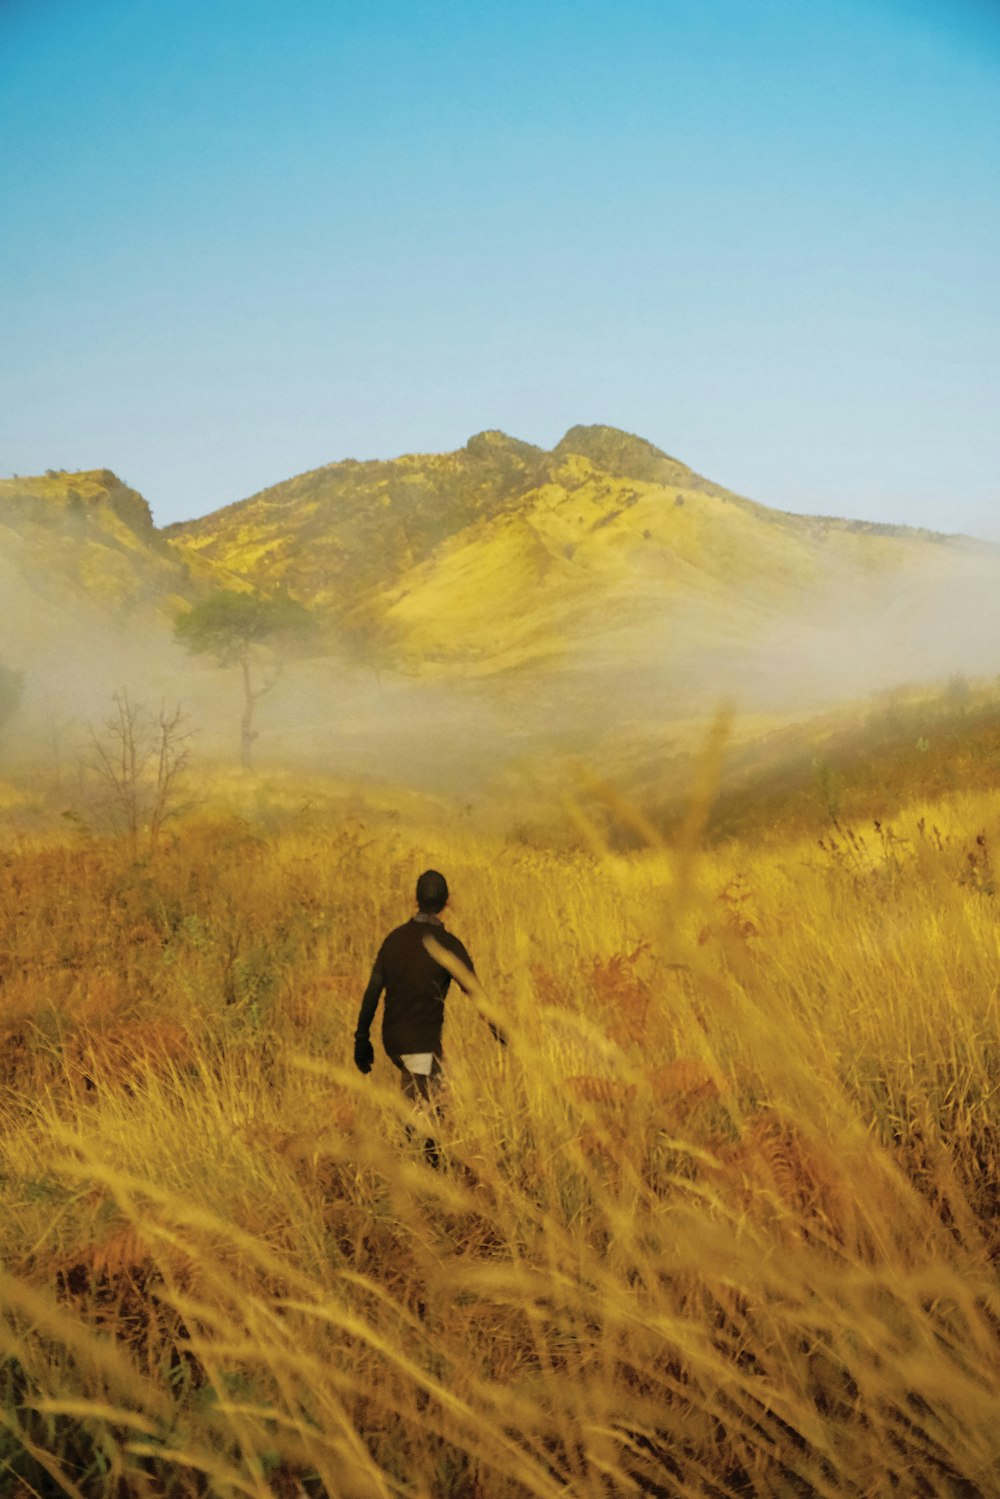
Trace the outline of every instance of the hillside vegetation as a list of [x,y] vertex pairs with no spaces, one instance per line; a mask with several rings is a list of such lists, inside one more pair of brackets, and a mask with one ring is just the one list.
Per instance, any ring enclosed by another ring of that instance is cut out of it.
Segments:
[[15,587],[33,595],[41,610],[91,603],[110,611],[150,601],[167,610],[175,608],[188,592],[189,570],[156,529],[146,501],[108,470],[72,473],[50,471],[46,476],[0,480],[0,558],[6,597]]
[[[935,803],[881,805],[883,832],[841,822],[832,835],[703,844],[718,747],[700,765],[684,819],[665,843],[612,854],[591,821],[592,850],[530,848],[428,812],[346,811],[341,797],[292,779],[201,786],[202,807],[137,859],[118,841],[82,836],[11,847],[0,862],[0,974],[4,997],[0,1118],[0,1453],[15,1494],[470,1496],[880,1496],[893,1493],[971,1499],[996,1493],[1000,1386],[996,983],[998,928],[993,862],[1000,826],[992,797],[962,789]],[[365,1079],[349,1065],[358,1001],[378,939],[410,911],[414,876],[429,864],[446,870],[454,894],[447,920],[469,946],[487,991],[478,1005],[454,990],[448,999],[446,1113],[430,1123],[443,1157],[435,1172],[409,1140],[398,1085],[383,1058]],[[502,1022],[511,1044],[498,1049],[477,1007]]]
[[[507,766],[583,753],[597,758],[622,784],[633,784],[632,766],[662,761],[685,726],[730,701],[748,718],[786,723],[881,687],[998,670],[1000,551],[985,544],[903,528],[785,514],[728,492],[636,436],[600,426],[573,428],[550,452],[493,431],[480,434],[454,453],[331,464],[192,522],[157,530],[141,497],[106,471],[0,483],[0,572],[8,624],[1,664],[25,679],[21,707],[6,736],[32,757],[60,724],[98,719],[113,691],[180,705],[206,741],[221,748],[230,740],[236,690],[210,663],[195,668],[172,639],[177,614],[220,590],[291,598],[309,610],[317,626],[308,659],[292,665],[261,709],[259,757],[353,775],[387,749],[410,762],[416,782],[459,758],[481,790]],[[366,726],[376,750],[361,745],[356,726]]]
[[974,559],[996,570],[994,550],[927,532],[787,514],[733,495],[637,437],[608,427],[575,427],[549,452],[496,432],[481,433],[456,453],[330,464],[196,521],[170,527],[166,533],[182,555],[204,558],[261,587],[281,586],[334,618],[356,646],[410,672],[489,678],[550,667],[646,673],[646,693],[657,694],[664,660],[679,674],[679,697],[704,697],[701,677],[712,653],[735,653],[743,671],[748,646],[775,651],[774,627],[808,619],[821,630],[845,610],[870,611],[872,584],[885,588],[919,575],[922,584],[948,577]]
[[[898,807],[937,800],[973,787],[981,794],[1000,792],[1000,685],[996,680],[975,682],[958,675],[934,688],[899,688],[807,718],[735,722],[708,824],[708,834],[716,843],[735,837],[772,840],[798,834],[820,836],[838,823],[861,825],[892,819]],[[684,816],[684,794],[697,766],[697,750],[690,748],[665,762],[632,764],[630,781],[634,796],[654,823],[667,831]]]

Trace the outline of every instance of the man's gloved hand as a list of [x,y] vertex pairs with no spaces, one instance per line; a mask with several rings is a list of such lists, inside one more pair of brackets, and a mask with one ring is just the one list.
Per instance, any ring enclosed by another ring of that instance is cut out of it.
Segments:
[[368,1035],[355,1035],[354,1057],[355,1065],[365,1075],[371,1071],[374,1060],[374,1050]]

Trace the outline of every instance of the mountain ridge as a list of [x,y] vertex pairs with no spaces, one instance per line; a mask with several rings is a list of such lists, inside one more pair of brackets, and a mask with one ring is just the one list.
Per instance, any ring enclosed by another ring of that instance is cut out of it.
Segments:
[[1000,550],[999,545],[962,533],[936,531],[931,528],[845,516],[809,514],[784,510],[752,499],[715,482],[638,435],[604,424],[579,424],[570,428],[550,450],[492,428],[474,434],[462,447],[442,453],[408,452],[389,459],[340,458],[290,477],[199,516],[166,524],[161,533],[171,539],[195,532],[217,517],[227,515],[323,477],[352,476],[396,473],[402,464],[413,470],[423,464],[460,459],[463,454],[486,460],[498,453],[519,455],[526,465],[533,462],[537,475],[546,471],[546,464],[567,456],[586,457],[613,477],[638,479],[726,497],[731,502],[805,528],[832,528],[889,536],[916,536]]
[[459,450],[364,462],[351,459],[310,471],[202,518],[167,528],[167,537],[183,554],[223,566],[247,586],[280,586],[328,616],[344,640],[406,670],[484,674],[549,662],[598,645],[610,627],[630,637],[630,653],[641,655],[643,630],[677,635],[679,615],[697,604],[701,619],[683,627],[739,644],[745,629],[802,613],[836,582],[863,591],[867,579],[926,565],[931,545],[943,554],[981,546],[974,541],[906,527],[786,513],[726,490],[637,435],[601,424],[571,427],[550,451],[491,428],[475,435]]
[[1000,548],[973,539],[882,523],[787,513],[726,490],[637,435],[598,424],[573,426],[548,450],[494,429],[483,430],[454,451],[372,460],[343,459],[306,472],[193,520],[156,528],[145,501],[107,469],[0,482],[0,575],[7,597],[22,600],[21,615],[38,614],[37,627],[18,622],[8,636],[23,655],[74,629],[82,641],[98,614],[168,642],[173,618],[212,588],[283,590],[315,611],[332,656],[420,681],[495,684],[497,691],[531,699],[538,711],[557,678],[588,694],[648,693],[673,703],[740,691],[768,676],[768,660],[808,683],[835,658],[873,673],[905,670],[915,640],[929,671],[950,660],[941,643],[954,619],[1000,582]]
[[45,563],[31,578],[43,595],[55,589],[92,597],[116,608],[168,595],[185,595],[190,568],[154,523],[147,501],[108,469],[72,472],[50,470],[43,476],[0,480],[0,567],[27,577],[25,563],[36,557]]

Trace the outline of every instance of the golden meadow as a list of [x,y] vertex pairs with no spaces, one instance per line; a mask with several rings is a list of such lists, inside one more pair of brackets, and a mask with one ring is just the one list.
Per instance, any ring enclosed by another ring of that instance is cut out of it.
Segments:
[[[149,848],[74,828],[9,839],[0,856],[0,1493],[18,1495],[342,1495],[354,1499],[554,1496],[977,1496],[1000,1488],[1000,1297],[997,1280],[998,899],[991,860],[1000,825],[996,797],[972,790],[893,808],[891,818],[712,843],[703,837],[717,758],[711,745],[686,810],[665,840],[613,792],[567,795],[564,848],[535,847],[462,819],[357,806],[286,776],[211,788]],[[445,869],[454,894],[448,920],[473,953],[485,992],[449,995],[440,1170],[425,1163],[388,1061],[363,1078],[350,1062],[359,997],[379,938],[411,911],[414,877],[427,864]],[[510,1046],[498,1048],[482,1015],[502,1023]]]

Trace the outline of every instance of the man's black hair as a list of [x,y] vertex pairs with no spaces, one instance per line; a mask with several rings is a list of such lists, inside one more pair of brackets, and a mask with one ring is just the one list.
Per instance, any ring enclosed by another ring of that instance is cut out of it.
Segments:
[[437,914],[442,910],[447,902],[449,893],[445,877],[436,870],[426,870],[418,879],[416,887],[416,898],[419,910],[427,914]]

